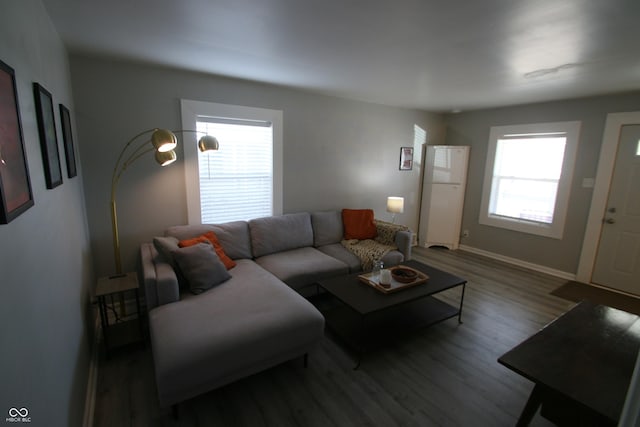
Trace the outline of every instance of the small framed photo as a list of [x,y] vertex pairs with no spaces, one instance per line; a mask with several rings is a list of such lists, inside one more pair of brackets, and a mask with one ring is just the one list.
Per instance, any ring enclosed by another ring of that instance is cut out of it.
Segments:
[[43,87],[39,83],[34,83],[33,85],[38,126],[47,189],[52,189],[62,184],[62,176],[55,123],[52,95]]
[[64,145],[67,168],[68,178],[74,178],[77,174],[76,163],[72,130],[70,112],[63,104],[59,104],[60,117],[61,119],[62,133]]
[[401,147],[400,152],[400,157],[399,170],[412,170],[413,166],[413,147]]
[[23,138],[23,134],[19,112],[15,75],[15,70],[0,60],[0,224],[7,224],[34,205],[33,196]]

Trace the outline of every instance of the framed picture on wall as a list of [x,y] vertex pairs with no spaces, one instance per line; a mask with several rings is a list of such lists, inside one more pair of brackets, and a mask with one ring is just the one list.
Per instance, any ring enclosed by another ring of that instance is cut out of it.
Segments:
[[15,76],[14,70],[4,62],[0,61],[0,206],[0,224],[7,224],[28,209],[34,204],[23,138],[17,95]]
[[70,112],[63,104],[59,104],[60,117],[61,119],[62,133],[64,145],[67,168],[68,178],[72,178],[76,176],[77,172],[75,155],[74,146],[71,123]]
[[34,83],[33,85],[38,126],[47,189],[52,189],[62,184],[62,176],[55,123],[52,95],[43,87],[39,83]]
[[413,147],[401,147],[400,152],[400,157],[399,170],[412,170],[413,164]]

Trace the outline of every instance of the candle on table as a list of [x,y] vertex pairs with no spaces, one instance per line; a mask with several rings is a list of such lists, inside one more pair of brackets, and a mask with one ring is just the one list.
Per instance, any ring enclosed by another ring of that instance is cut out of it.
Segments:
[[391,282],[391,271],[387,269],[382,269],[380,272],[380,283],[383,284],[390,284]]

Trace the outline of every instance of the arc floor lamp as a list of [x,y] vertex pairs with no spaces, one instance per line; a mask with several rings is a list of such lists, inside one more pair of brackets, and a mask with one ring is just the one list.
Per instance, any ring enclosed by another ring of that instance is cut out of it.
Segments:
[[[175,151],[177,144],[176,133],[205,133],[192,130],[179,130],[173,131],[155,128],[155,129],[146,130],[136,135],[127,142],[120,153],[113,170],[111,185],[111,199],[110,203],[114,254],[116,273],[115,277],[123,277],[117,216],[116,197],[117,187],[121,176],[126,169],[137,160],[146,154],[155,151],[155,160],[161,166],[167,166],[174,162],[177,158]],[[198,140],[198,148],[202,152],[218,150],[219,144],[215,136],[205,135]]]

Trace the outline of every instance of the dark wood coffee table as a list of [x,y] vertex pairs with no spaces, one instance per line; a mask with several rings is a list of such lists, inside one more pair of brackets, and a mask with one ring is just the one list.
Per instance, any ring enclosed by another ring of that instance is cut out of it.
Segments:
[[[412,260],[401,264],[423,272],[429,276],[428,282],[393,293],[385,294],[360,281],[357,274],[347,275],[321,281],[317,284],[342,303],[323,311],[328,327],[357,352],[357,363],[354,369],[359,367],[364,353],[407,334],[453,317],[458,317],[458,321],[462,323],[462,310],[466,280],[416,261]],[[455,307],[433,297],[433,295],[458,286],[462,287],[459,306]]]

